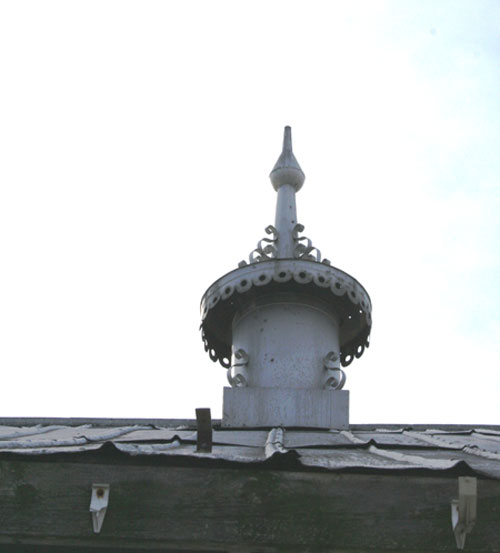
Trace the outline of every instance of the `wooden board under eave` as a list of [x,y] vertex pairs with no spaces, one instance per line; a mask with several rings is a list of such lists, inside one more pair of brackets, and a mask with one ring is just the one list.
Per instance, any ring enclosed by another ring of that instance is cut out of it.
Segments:
[[[15,460],[0,461],[0,544],[16,543],[76,546],[123,548],[156,548],[165,550],[326,552],[361,551],[400,551],[451,552],[456,550],[451,526],[450,503],[458,494],[457,478],[392,475],[335,474],[324,472],[257,470],[247,465],[240,468],[192,468],[120,464],[50,461]],[[500,551],[500,481],[478,480],[478,518],[476,526],[466,540],[466,551],[491,553]],[[93,534],[89,507],[92,483],[110,483],[110,501],[101,534]]]

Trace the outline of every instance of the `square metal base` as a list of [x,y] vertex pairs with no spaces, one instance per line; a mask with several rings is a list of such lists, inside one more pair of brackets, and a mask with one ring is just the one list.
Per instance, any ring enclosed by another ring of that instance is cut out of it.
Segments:
[[224,387],[222,427],[273,427],[277,426],[290,427],[302,427],[332,429],[349,429],[349,390],[327,390],[279,388],[234,388]]

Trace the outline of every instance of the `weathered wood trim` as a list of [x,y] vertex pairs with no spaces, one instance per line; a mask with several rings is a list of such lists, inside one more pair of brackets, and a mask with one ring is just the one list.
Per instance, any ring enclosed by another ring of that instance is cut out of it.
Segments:
[[[457,496],[457,480],[453,478],[389,475],[336,474],[323,472],[255,470],[249,466],[236,469],[137,465],[51,461],[35,462],[24,459],[0,460],[0,543],[35,544],[123,549],[127,547],[173,551],[290,552],[333,553],[362,551],[441,552],[455,551],[450,514],[450,501]],[[500,542],[500,481],[478,480],[478,521],[472,533],[467,538],[467,551],[484,553],[498,551]],[[93,534],[89,509],[91,486],[95,482],[111,484],[109,507],[101,534]]]
[[[272,553],[279,551],[279,553],[312,553],[310,548],[293,548],[280,549],[248,546],[244,544],[232,545],[226,548],[210,548],[210,544],[205,544],[200,548],[199,543],[183,544],[180,548],[178,543],[166,542],[149,543],[145,542],[133,542],[127,541],[121,544],[114,541],[105,540],[99,544],[90,545],[62,539],[56,540],[48,540],[18,543],[0,541],[0,552],[5,553],[109,553],[118,551],[122,553],[140,553],[144,551],[149,553]],[[368,548],[358,549],[335,548],[321,550],[327,553],[394,553],[395,549],[372,549]],[[410,550],[403,550],[407,553],[429,553],[429,549],[421,550],[414,549]],[[457,553],[457,548],[453,547],[442,553]]]

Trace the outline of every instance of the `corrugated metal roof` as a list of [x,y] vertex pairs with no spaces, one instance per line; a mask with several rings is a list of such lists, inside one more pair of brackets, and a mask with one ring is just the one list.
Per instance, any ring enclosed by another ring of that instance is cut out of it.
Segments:
[[100,421],[78,424],[57,424],[56,420],[29,425],[19,425],[4,419],[0,424],[0,453],[43,456],[59,453],[77,454],[101,449],[105,443],[112,443],[115,449],[130,456],[172,456],[183,458],[207,459],[248,464],[261,463],[284,456],[293,458],[297,467],[326,469],[334,471],[351,470],[390,471],[417,470],[441,473],[451,471],[472,473],[500,480],[500,427],[447,427],[403,426],[399,429],[393,425],[373,427],[355,425],[348,431],[329,431],[274,428],[270,430],[226,429],[217,428],[213,432],[213,447],[210,453],[196,451],[196,423],[192,420],[180,425],[178,421],[157,421],[153,424],[138,423],[118,426],[111,423],[107,426]]

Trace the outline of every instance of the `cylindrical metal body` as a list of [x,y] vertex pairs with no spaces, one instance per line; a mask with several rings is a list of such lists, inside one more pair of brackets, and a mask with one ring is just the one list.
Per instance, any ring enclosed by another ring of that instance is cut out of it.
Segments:
[[331,350],[339,354],[339,325],[335,316],[320,304],[313,304],[305,299],[284,297],[279,299],[270,299],[249,307],[233,320],[233,352],[242,349],[247,353],[249,358],[245,373],[249,387],[264,387],[318,389],[323,388],[325,380],[325,368],[322,361]]

